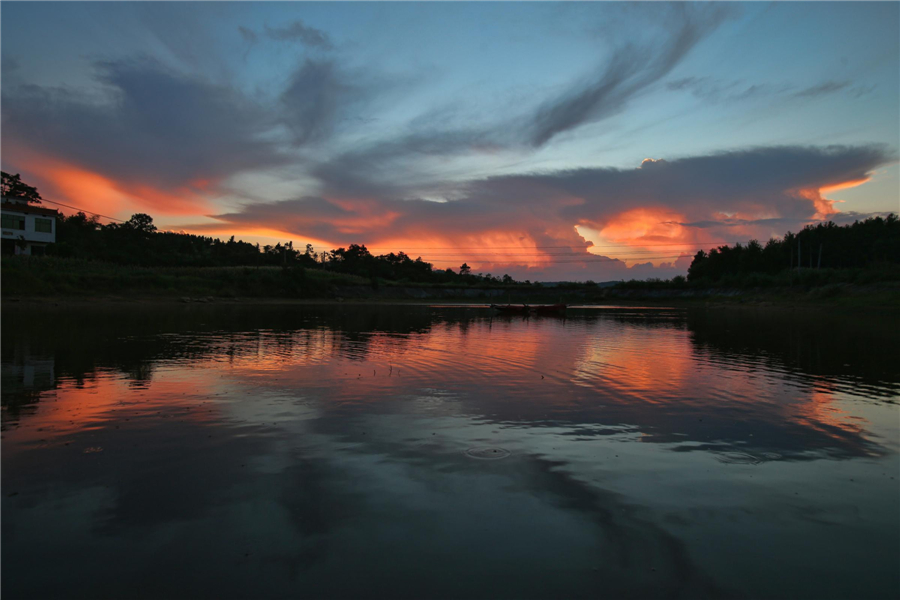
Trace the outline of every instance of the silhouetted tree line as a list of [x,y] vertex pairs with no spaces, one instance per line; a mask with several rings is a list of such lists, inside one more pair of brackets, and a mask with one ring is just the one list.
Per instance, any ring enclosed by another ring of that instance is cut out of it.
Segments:
[[721,246],[708,252],[701,250],[695,256],[688,270],[688,281],[717,281],[727,276],[738,276],[754,274],[775,274],[791,269],[838,269],[875,267],[888,264],[900,264],[900,221],[893,213],[884,218],[877,217],[855,222],[851,225],[839,226],[832,222],[806,226],[800,233],[787,232],[782,239],[771,239],[764,246],[754,239],[745,245],[739,243],[732,246]]
[[158,231],[149,214],[135,214],[127,222],[102,224],[97,219],[80,212],[69,216],[61,215],[57,223],[57,243],[49,248],[48,253],[58,256],[148,267],[205,266],[281,266],[287,269],[321,269],[370,278],[375,286],[378,279],[430,283],[474,284],[479,283],[516,283],[509,275],[498,277],[472,274],[468,265],[463,264],[459,271],[435,269],[433,265],[419,258],[414,259],[403,252],[375,256],[363,245],[353,245],[319,253],[308,243],[304,249],[295,249],[292,242],[261,246],[232,238],[227,241],[193,234]]
[[232,239],[226,242],[209,237],[190,234],[158,231],[151,217],[145,214],[136,214],[124,223],[101,224],[96,217],[88,217],[82,212],[69,216],[61,215],[57,221],[57,243],[48,247],[48,253],[63,257],[102,261],[128,265],[151,266],[255,266],[280,263],[282,246],[278,247],[279,256],[275,256],[273,247],[267,253],[256,245]]

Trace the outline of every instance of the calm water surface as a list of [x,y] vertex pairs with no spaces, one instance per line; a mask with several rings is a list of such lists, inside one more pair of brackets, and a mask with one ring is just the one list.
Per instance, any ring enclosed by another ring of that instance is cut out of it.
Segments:
[[2,308],[2,593],[4,598],[269,598],[281,597],[520,598],[604,597],[895,598],[900,594],[900,354],[897,318],[741,310],[575,309],[565,318],[498,318],[485,308],[405,306],[252,307],[237,305],[105,310]]

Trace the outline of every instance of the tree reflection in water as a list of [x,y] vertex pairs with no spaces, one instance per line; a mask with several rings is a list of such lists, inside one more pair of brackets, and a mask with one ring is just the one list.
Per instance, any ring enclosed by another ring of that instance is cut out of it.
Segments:
[[[653,596],[888,597],[898,590],[897,445],[898,355],[895,320],[751,310],[574,309],[564,318],[499,318],[479,307],[194,305],[133,310],[5,310],[2,334],[3,400],[3,592],[14,596],[165,596],[216,597],[322,596],[509,597]],[[475,460],[465,451],[488,446],[510,454],[502,460]],[[833,559],[851,547],[855,558]]]

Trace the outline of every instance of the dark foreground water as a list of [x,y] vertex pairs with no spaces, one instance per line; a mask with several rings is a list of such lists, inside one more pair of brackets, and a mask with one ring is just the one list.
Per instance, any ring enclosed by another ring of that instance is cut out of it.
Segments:
[[894,318],[735,310],[575,309],[565,318],[498,318],[482,307],[337,307],[205,306],[51,311],[2,307],[2,598],[274,598],[278,597],[503,598],[749,597],[754,598],[896,598],[900,592],[900,439],[900,323]]

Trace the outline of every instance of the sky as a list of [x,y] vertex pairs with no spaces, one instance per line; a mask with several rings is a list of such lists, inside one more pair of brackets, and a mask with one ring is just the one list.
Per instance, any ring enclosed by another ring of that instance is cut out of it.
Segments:
[[476,272],[536,280],[610,280],[683,275],[697,250],[754,239],[765,240],[825,219],[841,223],[900,210],[900,6],[897,2],[709,3],[287,3],[3,2],[0,6],[1,159],[3,171],[18,173],[50,200],[122,220],[143,211],[162,229],[269,244],[291,240],[297,248],[310,242],[318,251],[358,243],[378,254],[399,250],[454,270],[465,261]]

